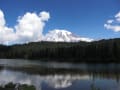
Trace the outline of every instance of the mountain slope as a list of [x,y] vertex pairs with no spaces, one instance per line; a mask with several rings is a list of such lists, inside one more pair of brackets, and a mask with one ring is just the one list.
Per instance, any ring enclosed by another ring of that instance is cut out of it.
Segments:
[[65,30],[54,30],[52,31],[48,31],[50,32],[46,34],[44,38],[44,41],[48,41],[57,42],[73,42],[84,41],[89,42],[93,41],[93,39],[81,37],[77,36],[70,32]]

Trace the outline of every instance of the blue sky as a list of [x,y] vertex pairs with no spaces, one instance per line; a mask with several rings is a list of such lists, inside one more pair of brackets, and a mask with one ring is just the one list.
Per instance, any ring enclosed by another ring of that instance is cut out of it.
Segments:
[[6,25],[10,27],[14,27],[17,23],[17,20],[18,16],[22,16],[27,12],[33,12],[38,13],[42,11],[45,11],[50,13],[50,19],[46,23],[43,33],[47,33],[49,30],[58,29],[65,29],[70,31],[80,36],[87,37],[95,39],[110,38],[115,38],[120,36],[119,34],[120,34],[119,32],[115,32],[112,30],[107,30],[104,26],[105,23],[110,19],[114,19],[114,17],[120,10],[120,0],[0,0],[0,8],[4,13],[5,18],[6,22]]

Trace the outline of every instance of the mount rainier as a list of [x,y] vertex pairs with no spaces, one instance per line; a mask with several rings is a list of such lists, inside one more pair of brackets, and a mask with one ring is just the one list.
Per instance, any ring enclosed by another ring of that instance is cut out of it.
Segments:
[[75,35],[69,31],[65,30],[53,30],[51,31],[50,31],[45,35],[43,40],[45,41],[58,42],[75,42],[84,41],[89,42],[93,41],[93,39],[82,37],[78,37],[80,36]]

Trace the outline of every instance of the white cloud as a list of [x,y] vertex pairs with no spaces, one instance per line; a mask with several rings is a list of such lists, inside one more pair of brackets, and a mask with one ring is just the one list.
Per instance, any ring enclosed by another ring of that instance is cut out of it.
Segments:
[[117,18],[119,18],[120,16],[120,12],[119,12],[114,16]]
[[115,17],[118,22],[120,22],[120,12],[116,14]]
[[111,24],[112,23],[115,21],[111,19],[112,20],[108,20],[107,23]]
[[18,21],[17,19],[18,23],[15,27],[16,31],[16,33],[19,39],[18,38],[17,42],[22,43],[24,43],[34,41],[38,41],[42,40],[43,34],[42,36],[43,29],[45,25],[45,21],[47,21],[50,17],[49,13],[48,13],[44,11],[45,12],[41,12],[40,15],[38,15],[35,13],[30,13],[28,12],[23,16],[19,18],[18,17]]
[[43,34],[42,34],[44,26],[45,26],[45,21],[49,21],[48,20],[50,17],[49,13],[44,11],[42,13],[41,11],[39,15],[35,13],[32,13],[28,12],[24,15],[23,16],[19,16],[18,21],[17,19],[18,24],[14,26],[16,28],[10,28],[4,25],[6,24],[5,21],[6,23],[4,16],[4,12],[3,14],[2,10],[0,10],[0,44],[7,44],[11,43],[13,44],[18,43],[22,43],[33,42],[42,40]]
[[13,29],[6,26],[5,27],[6,22],[5,24],[4,12],[3,14],[2,10],[0,10],[0,44],[7,44],[12,41],[15,40],[15,35]]
[[116,25],[104,24],[104,26],[106,29],[110,29],[116,32],[119,32],[120,30],[120,26],[118,25]]
[[3,13],[1,9],[0,12],[0,26],[4,26],[5,24],[4,14]]
[[49,21],[47,20],[51,17],[50,16],[49,12],[44,11],[39,14],[39,15],[41,18],[41,20],[45,21]]
[[111,30],[115,32],[120,32],[120,12],[119,12],[115,15],[114,19],[111,19],[107,21],[108,22],[104,24],[104,27],[109,30]]

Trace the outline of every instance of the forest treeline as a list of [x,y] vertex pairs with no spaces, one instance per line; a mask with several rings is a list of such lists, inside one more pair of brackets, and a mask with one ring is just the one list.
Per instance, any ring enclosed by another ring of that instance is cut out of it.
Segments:
[[20,45],[14,45],[10,46],[0,45],[0,58],[11,59],[25,59],[36,60],[55,61],[64,62],[62,61],[69,62],[120,62],[120,39],[118,38],[115,39],[103,40],[91,42],[76,42],[72,43],[62,42],[34,42],[26,44]]

